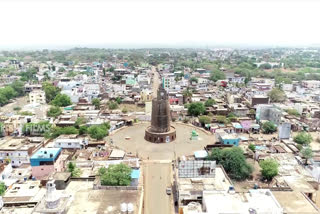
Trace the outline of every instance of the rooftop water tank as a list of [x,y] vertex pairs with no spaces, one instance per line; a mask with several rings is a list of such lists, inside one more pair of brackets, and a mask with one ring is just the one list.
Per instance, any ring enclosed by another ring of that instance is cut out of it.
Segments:
[[134,207],[132,203],[128,203],[127,207],[128,209],[128,214],[133,213],[134,209]]
[[120,209],[121,213],[125,214],[126,212],[127,214],[128,206],[126,203],[121,203],[120,205]]

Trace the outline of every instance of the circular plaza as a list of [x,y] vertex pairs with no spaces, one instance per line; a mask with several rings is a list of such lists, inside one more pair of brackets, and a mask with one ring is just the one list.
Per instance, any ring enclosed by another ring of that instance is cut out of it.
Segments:
[[[149,123],[140,123],[129,127],[125,127],[113,133],[107,138],[108,142],[112,142],[115,146],[129,153],[136,154],[142,159],[159,160],[171,160],[177,157],[184,155],[192,155],[194,151],[201,150],[208,144],[213,144],[215,141],[214,135],[210,134],[210,133],[198,128],[193,126],[180,123],[172,123],[176,130],[176,140],[166,143],[151,143],[145,140],[145,132],[146,128],[151,124]],[[191,136],[194,130],[198,135],[196,138]]]

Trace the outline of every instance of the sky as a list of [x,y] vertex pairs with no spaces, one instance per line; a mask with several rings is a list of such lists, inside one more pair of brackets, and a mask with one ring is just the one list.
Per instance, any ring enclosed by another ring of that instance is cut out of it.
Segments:
[[174,47],[204,47],[239,46],[307,46],[320,44],[319,12],[320,8],[320,1],[314,0],[161,0],[30,0],[0,0],[0,49],[25,49],[48,48],[57,49],[67,47],[106,47],[112,48]]

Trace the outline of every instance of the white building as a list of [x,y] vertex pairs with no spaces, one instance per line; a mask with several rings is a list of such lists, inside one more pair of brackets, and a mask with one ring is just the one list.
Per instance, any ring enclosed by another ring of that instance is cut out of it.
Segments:
[[5,161],[9,161],[13,167],[17,167],[22,165],[23,164],[30,164],[30,158],[35,150],[36,150],[41,147],[42,143],[31,143],[22,138],[14,138],[9,137],[2,139],[0,142],[0,160]]
[[54,146],[55,148],[72,149],[81,149],[88,145],[88,139],[82,138],[69,138],[71,137],[60,136],[60,137],[54,140]]
[[45,92],[41,90],[34,90],[30,92],[29,95],[29,102],[34,104],[38,103],[39,104],[44,104],[46,103],[45,96]]

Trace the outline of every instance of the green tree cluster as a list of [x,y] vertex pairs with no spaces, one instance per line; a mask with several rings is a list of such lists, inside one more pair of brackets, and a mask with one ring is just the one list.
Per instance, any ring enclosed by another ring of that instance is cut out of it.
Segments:
[[7,188],[6,187],[4,182],[0,182],[0,196],[3,196]]
[[57,127],[53,127],[49,130],[51,131],[46,132],[45,135],[46,138],[50,138],[52,139],[56,138],[61,135],[68,135],[75,134],[79,134],[78,128],[77,130],[76,128],[72,126],[63,127],[59,127],[55,126]]
[[64,94],[58,94],[51,102],[52,105],[62,107],[68,106],[72,104],[71,100],[69,96]]
[[81,173],[81,170],[78,168],[77,168],[75,163],[71,162],[69,162],[67,168],[68,172],[72,173],[71,174],[71,177],[80,177]]
[[201,102],[193,102],[195,103],[191,103],[188,107],[188,114],[194,116],[198,116],[204,113],[205,111],[205,107],[203,103]]
[[212,71],[210,75],[210,80],[214,81],[215,82],[219,80],[224,80],[226,77],[224,73],[224,72],[221,71],[217,69],[216,69]]
[[88,133],[92,139],[93,138],[97,140],[100,140],[107,136],[109,133],[110,125],[109,123],[105,123],[101,125],[95,125],[88,128]]
[[294,142],[295,142],[301,145],[309,145],[312,141],[313,138],[312,138],[311,134],[308,133],[304,131],[299,133],[294,137]]
[[132,169],[128,166],[122,163],[115,165],[110,165],[106,170],[104,167],[100,168],[98,172],[100,177],[101,183],[101,185],[110,186],[129,186],[131,183],[131,175]]
[[96,98],[95,98],[93,99],[92,100],[92,105],[96,106],[95,107],[95,109],[98,109],[96,110],[100,109],[100,99]]
[[268,94],[269,97],[271,102],[284,102],[286,99],[286,95],[285,95],[284,91],[278,88],[273,88]]
[[47,111],[47,116],[49,117],[53,117],[55,118],[63,113],[62,112],[62,111],[60,107],[56,106],[51,106],[48,112]]
[[43,88],[43,89],[45,93],[46,98],[46,102],[49,103],[60,93],[60,88],[56,87],[50,83],[49,82],[45,82],[42,84]]
[[205,101],[204,105],[206,106],[204,107],[212,107],[212,105],[216,104],[216,101],[213,99],[209,98],[209,99]]
[[263,133],[266,134],[271,134],[275,132],[276,130],[277,132],[277,128],[276,126],[273,122],[269,121],[268,121],[264,123],[263,122],[262,129]]
[[243,180],[249,177],[251,174],[253,170],[251,165],[247,163],[245,156],[241,148],[237,147],[233,147],[231,148],[226,148],[222,149],[214,148],[208,157],[208,160],[214,160],[218,163],[216,164],[221,164],[224,168],[225,170],[232,179],[239,180]]
[[202,125],[203,126],[206,124],[210,124],[211,122],[211,118],[209,116],[203,115],[199,117],[199,121]]
[[275,160],[271,159],[268,159],[261,161],[259,164],[261,168],[261,173],[264,179],[268,179],[266,180],[271,181],[278,173],[278,168],[279,164]]
[[308,147],[301,149],[301,151],[300,151],[303,158],[304,156],[305,160],[306,158],[305,165],[307,165],[309,158],[310,160],[313,156],[313,152],[312,150],[308,145]]

